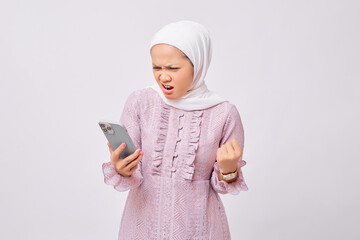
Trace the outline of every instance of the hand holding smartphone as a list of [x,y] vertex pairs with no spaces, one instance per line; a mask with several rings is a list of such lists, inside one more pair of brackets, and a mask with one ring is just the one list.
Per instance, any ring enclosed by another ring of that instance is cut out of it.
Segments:
[[124,125],[120,123],[116,123],[112,121],[99,121],[99,123],[98,123],[104,134],[111,146],[113,150],[115,150],[121,145],[119,144],[125,143],[126,145],[125,149],[121,152],[119,158],[123,159],[132,154],[136,149],[136,148]]
[[[120,124],[110,121],[100,121],[99,125],[108,140],[108,145],[111,155],[111,162],[114,166],[117,172],[121,175],[126,177],[130,177],[137,167],[142,158],[143,153],[140,149],[136,150],[135,146],[124,125]],[[122,159],[121,162],[117,160]]]

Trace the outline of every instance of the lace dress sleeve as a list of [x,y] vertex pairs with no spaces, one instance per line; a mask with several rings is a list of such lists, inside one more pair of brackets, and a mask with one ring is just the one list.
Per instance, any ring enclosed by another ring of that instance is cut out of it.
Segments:
[[[121,116],[120,121],[126,128],[136,147],[137,148],[141,148],[141,139],[140,116],[140,106],[137,93],[133,92],[127,99],[125,103],[123,111]],[[139,162],[139,165],[132,175],[129,177],[125,177],[116,172],[115,168],[110,161],[102,164],[102,168],[104,176],[104,180],[105,184],[112,186],[118,191],[122,192],[134,188],[138,187],[142,183],[143,179],[141,169],[142,161]]]
[[[240,191],[244,191],[248,190],[247,186],[244,180],[243,174],[241,168],[247,163],[242,159],[243,153],[237,162],[238,177],[235,182],[227,183],[226,181],[217,179],[220,169],[217,162],[215,162],[213,171],[211,177],[211,184],[214,190],[219,193],[224,194],[230,193],[231,194],[236,195],[240,193]],[[234,105],[232,105],[227,119],[224,127],[223,134],[222,138],[220,142],[220,146],[234,138],[238,141],[242,151],[244,147],[244,131],[241,119],[238,111]]]

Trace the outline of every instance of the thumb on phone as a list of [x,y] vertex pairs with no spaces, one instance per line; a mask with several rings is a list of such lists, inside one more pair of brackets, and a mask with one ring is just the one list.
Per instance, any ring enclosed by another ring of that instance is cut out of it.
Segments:
[[114,164],[119,160],[119,156],[122,151],[123,151],[126,146],[126,144],[124,143],[120,144],[118,148],[114,151],[111,146],[109,142],[108,141],[109,150],[111,154],[111,157],[110,157],[112,164]]

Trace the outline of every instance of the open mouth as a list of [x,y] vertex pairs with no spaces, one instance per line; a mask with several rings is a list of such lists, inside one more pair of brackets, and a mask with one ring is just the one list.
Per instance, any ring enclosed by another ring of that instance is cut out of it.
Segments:
[[162,85],[166,90],[170,90],[174,88],[175,87],[169,86],[162,84]]

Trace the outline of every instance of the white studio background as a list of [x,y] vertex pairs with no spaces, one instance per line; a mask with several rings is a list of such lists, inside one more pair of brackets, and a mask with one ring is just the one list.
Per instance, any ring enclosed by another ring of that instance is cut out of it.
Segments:
[[249,191],[235,195],[221,195],[227,212],[232,238],[250,240],[359,239],[359,181],[359,109],[360,3],[356,1],[337,0],[257,1],[96,1],[90,0],[54,1],[36,0],[30,1],[0,0],[0,101],[1,111],[0,178],[1,182],[0,215],[0,239],[62,240],[67,239],[116,239],[122,212],[127,194],[118,192],[104,184],[101,165],[110,159],[104,135],[96,123],[101,119],[119,120],[126,97],[133,91],[154,84],[148,47],[152,35],[164,25],[177,20],[187,19],[201,22],[211,31],[214,44],[213,60],[207,76],[208,87],[228,99],[238,107],[245,130],[244,160],[248,163],[243,169]]

